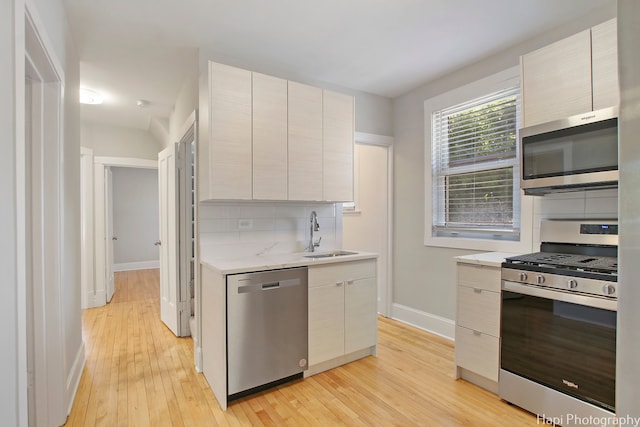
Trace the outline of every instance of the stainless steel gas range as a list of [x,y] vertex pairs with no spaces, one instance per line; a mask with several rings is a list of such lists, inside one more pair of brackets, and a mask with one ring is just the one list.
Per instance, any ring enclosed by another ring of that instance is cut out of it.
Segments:
[[607,419],[615,417],[615,393],[617,294],[617,264],[618,226],[616,221],[544,220],[541,225],[541,241],[540,252],[507,258],[502,265],[501,360],[499,387],[501,397],[537,415],[539,420],[550,420],[559,426],[582,425],[585,419]]

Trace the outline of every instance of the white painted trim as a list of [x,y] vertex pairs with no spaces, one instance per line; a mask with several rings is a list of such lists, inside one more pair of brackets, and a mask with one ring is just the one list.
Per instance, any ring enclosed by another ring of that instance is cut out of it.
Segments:
[[139,270],[152,269],[156,269],[160,268],[160,264],[159,260],[149,260],[151,261],[132,262],[126,263],[122,263],[114,264],[114,269],[113,267],[114,272],[127,271]]
[[68,400],[67,415],[69,415],[71,411],[79,385],[81,377],[85,364],[85,347],[83,341],[74,359],[74,362],[67,377],[67,384],[66,382]]
[[26,231],[26,213],[27,209],[26,200],[26,144],[25,125],[26,121],[25,108],[25,56],[26,52],[25,27],[25,10],[18,6],[20,2],[14,2],[14,55],[15,79],[14,84],[15,122],[13,131],[15,136],[15,170],[16,190],[14,195],[16,202],[15,235],[16,243],[16,308],[17,348],[15,353],[17,358],[16,371],[17,389],[7,390],[8,393],[15,393],[17,401],[17,409],[16,420],[18,427],[28,427],[28,379],[27,322],[28,314],[26,290],[27,286]]
[[129,167],[146,168],[157,169],[158,165],[156,160],[142,159],[136,158],[114,157],[96,156],[94,159],[94,163],[101,164],[105,166],[122,167]]
[[94,293],[94,290],[88,290],[85,295],[82,296],[86,299],[87,304],[87,308],[93,308],[103,306],[106,304],[106,290],[100,290]]
[[402,305],[393,303],[392,308],[392,313],[391,318],[450,340],[454,342],[455,332],[455,322],[452,320]]
[[95,288],[95,263],[94,253],[95,249],[94,236],[94,165],[93,150],[85,147],[81,147],[80,159],[81,163],[81,180],[80,184],[81,190],[81,293],[83,297],[81,300],[81,305],[82,309],[93,307],[89,302],[88,296],[90,291],[93,299],[93,295]]
[[[24,23],[23,32],[32,36],[25,38],[23,46],[16,43],[17,61],[24,63],[26,58],[43,78],[38,84],[41,95],[41,130],[35,135],[38,141],[32,140],[34,151],[42,149],[39,177],[42,183],[34,181],[35,195],[41,199],[34,212],[43,218],[38,218],[40,239],[35,249],[50,255],[38,261],[41,265],[35,267],[44,281],[34,281],[32,285],[26,282],[29,254],[20,267],[25,275],[25,286],[43,286],[43,289],[34,289],[32,294],[41,296],[43,300],[34,299],[32,312],[28,313],[28,304],[25,297],[25,313],[34,317],[34,354],[36,378],[35,385],[36,413],[40,423],[60,425],[66,418],[65,410],[72,398],[65,391],[66,339],[64,326],[63,279],[65,260],[64,242],[65,196],[63,182],[64,124],[64,112],[65,80],[64,71],[38,12],[32,0],[25,0],[23,10],[16,10],[16,21]],[[18,155],[23,162],[17,169],[17,175],[21,177],[16,188],[26,190],[25,183],[21,181],[31,170],[26,166],[27,156],[25,150],[27,141],[24,136],[16,142],[23,145]],[[16,93],[23,92],[26,67],[18,77],[23,80],[16,82]],[[27,412],[22,420],[22,411],[26,402],[19,402],[20,411],[18,415],[20,425],[29,423]],[[16,209],[26,218],[27,210],[26,206],[28,193]],[[26,221],[18,233],[26,249]],[[22,116],[22,124],[18,123],[18,128],[25,128],[27,116]],[[26,385],[29,380],[19,373],[18,378]],[[22,336],[24,330],[20,327],[17,335]],[[25,112],[25,105],[21,104],[21,113]],[[24,333],[25,339],[28,333],[25,326]]]
[[394,138],[389,136],[368,133],[360,132],[355,132],[354,134],[355,142],[361,144],[371,145],[384,146],[388,147],[392,146],[394,142]]
[[189,131],[193,126],[194,140],[195,138],[195,134],[197,131],[196,126],[197,114],[195,110],[194,110],[185,121],[182,126],[179,134],[181,137],[180,143],[187,142],[192,142],[190,141],[186,141]]
[[126,167],[150,169],[158,169],[158,164],[157,160],[121,157],[95,156],[94,161],[94,249],[94,273],[95,277],[93,289],[88,289],[84,295],[88,297],[87,304],[93,307],[102,306],[106,304],[106,291],[107,281],[106,274],[107,268],[106,263],[107,261],[105,227],[106,216],[105,181],[105,169],[109,167]]

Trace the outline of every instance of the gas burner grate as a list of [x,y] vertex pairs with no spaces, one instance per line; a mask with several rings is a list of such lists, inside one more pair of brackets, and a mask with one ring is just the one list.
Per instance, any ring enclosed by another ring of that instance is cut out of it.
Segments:
[[515,265],[526,265],[557,268],[559,270],[576,270],[617,275],[617,257],[594,256],[573,254],[569,254],[546,252],[533,253],[506,258],[507,263]]

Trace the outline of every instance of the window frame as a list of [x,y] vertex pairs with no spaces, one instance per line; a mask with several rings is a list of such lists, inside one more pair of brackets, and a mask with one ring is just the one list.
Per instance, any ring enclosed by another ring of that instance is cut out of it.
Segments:
[[[531,196],[525,196],[520,190],[520,233],[519,240],[507,240],[499,234],[488,238],[488,233],[484,233],[480,236],[472,231],[450,235],[434,236],[432,232],[433,228],[433,209],[437,208],[434,203],[434,198],[432,168],[432,113],[438,111],[520,84],[519,67],[514,67],[431,98],[424,102],[425,149],[424,160],[425,205],[424,218],[424,246],[479,250],[483,251],[522,252],[530,252],[532,236],[532,229],[533,204]],[[519,153],[515,164],[519,165],[520,160]],[[514,209],[518,201],[514,200]],[[519,179],[518,175],[513,179]]]

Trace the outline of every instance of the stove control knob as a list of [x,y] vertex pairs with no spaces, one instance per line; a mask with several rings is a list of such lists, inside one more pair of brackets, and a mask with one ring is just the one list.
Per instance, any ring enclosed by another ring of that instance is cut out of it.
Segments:
[[574,279],[571,279],[567,281],[567,289],[574,289],[578,286],[578,282]]
[[545,277],[542,275],[537,275],[536,278],[536,284],[543,284],[545,281]]
[[519,276],[519,280],[522,282],[525,282],[527,280],[528,276],[525,272],[520,272]]
[[602,290],[605,295],[611,295],[615,294],[616,290],[615,286],[613,285],[608,284],[603,286]]

